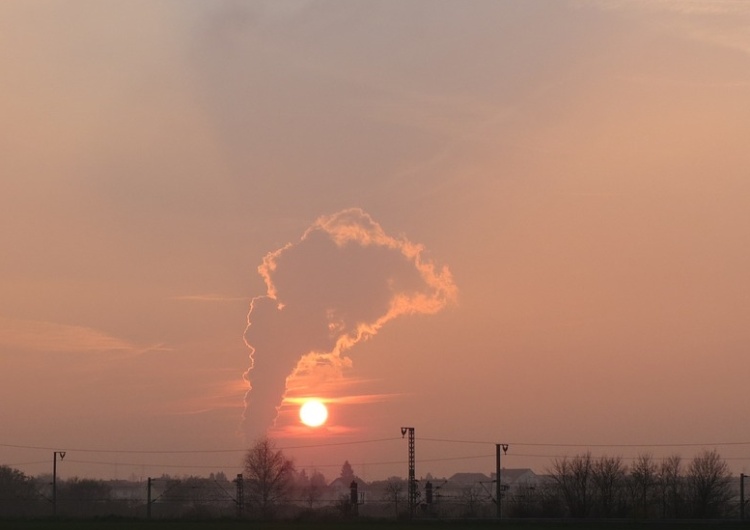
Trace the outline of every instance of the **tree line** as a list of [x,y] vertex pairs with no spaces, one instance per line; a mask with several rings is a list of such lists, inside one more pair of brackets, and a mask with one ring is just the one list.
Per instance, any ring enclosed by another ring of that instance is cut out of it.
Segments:
[[[252,445],[244,456],[243,473],[230,481],[222,472],[205,477],[176,478],[165,475],[149,480],[149,505],[145,503],[143,483],[72,478],[57,483],[58,514],[74,517],[88,517],[105,515],[171,517],[243,517],[263,519],[282,517],[400,517],[411,512],[406,499],[406,482],[398,477],[367,483],[357,478],[350,464],[344,461],[335,489],[319,471],[296,470],[294,464],[271,439],[263,438]],[[505,487],[501,500],[503,517],[605,518],[664,519],[737,517],[739,502],[727,464],[715,450],[705,451],[686,462],[677,455],[658,460],[648,454],[641,454],[628,466],[620,456],[593,457],[589,452],[553,460],[543,475],[536,475],[534,480]],[[441,484],[429,478],[421,483],[417,517],[493,517],[496,512],[495,489],[484,484],[456,486],[451,490]],[[7,466],[0,466],[0,517],[50,515],[50,476],[31,477]],[[366,502],[356,493],[369,492]]]
[[539,489],[521,488],[509,501],[518,515],[559,515],[577,518],[595,517],[600,518],[632,518],[643,519],[718,518],[736,516],[738,512],[738,500],[733,489],[731,474],[726,463],[715,450],[705,450],[686,463],[678,454],[658,461],[649,454],[640,454],[629,467],[620,456],[602,456],[595,459],[589,452],[569,458],[557,458],[548,469],[548,479]]

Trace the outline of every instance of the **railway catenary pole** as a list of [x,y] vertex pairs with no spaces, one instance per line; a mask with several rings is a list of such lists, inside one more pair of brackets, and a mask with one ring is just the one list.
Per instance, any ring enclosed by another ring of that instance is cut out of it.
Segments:
[[416,511],[417,491],[417,487],[415,475],[415,431],[414,427],[401,427],[402,439],[408,432],[408,462],[409,466],[408,473],[408,501],[410,512],[410,516],[414,517]]

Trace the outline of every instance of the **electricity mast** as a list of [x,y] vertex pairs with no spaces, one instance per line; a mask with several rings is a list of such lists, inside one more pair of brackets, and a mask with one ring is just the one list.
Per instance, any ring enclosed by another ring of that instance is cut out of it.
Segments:
[[405,437],[408,431],[408,456],[409,460],[408,491],[408,502],[411,517],[414,517],[416,511],[417,497],[417,485],[415,475],[415,429],[412,427],[401,427],[402,438]]

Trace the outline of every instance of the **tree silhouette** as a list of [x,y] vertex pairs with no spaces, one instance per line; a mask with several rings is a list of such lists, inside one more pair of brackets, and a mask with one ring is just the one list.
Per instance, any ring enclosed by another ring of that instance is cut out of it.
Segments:
[[554,459],[550,473],[557,486],[570,515],[577,518],[586,517],[590,512],[591,494],[592,459],[591,452],[570,458]]
[[326,480],[323,474],[316,470],[313,471],[311,476],[308,476],[304,468],[297,476],[296,486],[300,496],[300,500],[304,500],[308,504],[308,508],[312,509],[314,505],[323,495],[327,486]]
[[623,463],[621,457],[615,457],[603,456],[593,461],[591,468],[592,498],[599,516],[610,517],[623,507],[624,501],[623,495],[626,475],[626,467]]
[[648,518],[656,499],[656,488],[659,483],[659,472],[658,467],[651,454],[640,454],[632,466],[628,482],[628,488],[632,505],[633,514],[637,517],[644,518]]
[[355,479],[355,475],[353,471],[352,467],[348,461],[349,460],[345,460],[344,464],[342,466],[340,476],[344,484],[348,485]]
[[8,466],[2,465],[0,468],[0,515],[5,516],[13,516],[26,515],[38,513],[39,498],[36,491],[36,486],[33,479],[22,472]]
[[292,461],[286,458],[281,450],[276,448],[275,443],[266,437],[262,437],[248,451],[245,457],[244,468],[247,495],[251,503],[259,509],[262,518],[272,518],[279,503],[287,499],[292,487],[294,471],[294,465]]
[[730,473],[727,465],[715,450],[710,451],[705,450],[692,460],[687,473],[687,489],[694,516],[702,518],[718,517],[724,514],[732,497],[730,482]]
[[672,455],[666,459],[662,463],[659,470],[659,483],[662,506],[662,517],[676,518],[681,516],[683,511],[683,506],[685,502],[685,494],[684,481],[682,475],[682,458],[678,455]]
[[399,509],[399,503],[405,500],[404,492],[405,490],[405,481],[399,477],[391,477],[386,480],[385,489],[384,500],[394,503],[394,515],[398,517]]

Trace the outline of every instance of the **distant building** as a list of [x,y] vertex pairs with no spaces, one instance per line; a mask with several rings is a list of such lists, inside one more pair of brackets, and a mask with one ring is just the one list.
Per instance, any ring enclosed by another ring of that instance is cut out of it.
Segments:
[[[501,483],[503,489],[512,493],[522,488],[535,487],[540,483],[541,477],[528,468],[508,469],[503,468],[501,471]],[[496,474],[492,472],[491,479],[494,483],[496,479]]]
[[[504,490],[511,492],[519,488],[524,487],[535,486],[540,483],[541,477],[528,468],[509,469],[503,468],[501,471],[501,483]],[[492,472],[489,476],[483,473],[456,473],[446,480],[442,488],[449,490],[453,488],[460,488],[473,485],[482,485],[487,486],[492,485],[492,491],[494,491],[494,485],[496,481],[496,474]]]
[[[336,500],[343,498],[345,496],[349,498],[351,490],[351,480],[347,481],[339,476],[328,485],[328,492],[331,499]],[[361,497],[366,491],[368,487],[367,483],[355,475],[354,480],[358,486],[358,493]]]
[[483,483],[487,483],[494,479],[482,473],[474,473],[462,472],[460,473],[456,473],[449,478],[448,481],[449,484],[465,486],[466,485],[476,484]]

